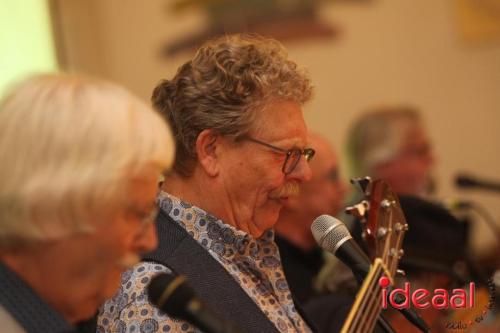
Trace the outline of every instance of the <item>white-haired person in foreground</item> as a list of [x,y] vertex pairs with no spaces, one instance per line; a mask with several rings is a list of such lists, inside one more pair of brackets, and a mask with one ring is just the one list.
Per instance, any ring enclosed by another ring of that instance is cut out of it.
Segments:
[[32,77],[16,86],[0,103],[0,322],[1,332],[71,332],[76,322],[93,316],[102,302],[113,295],[119,286],[121,273],[139,260],[139,254],[154,249],[157,244],[157,236],[153,225],[158,178],[173,160],[174,148],[169,128],[157,113],[131,94],[118,86],[93,79],[57,74]]

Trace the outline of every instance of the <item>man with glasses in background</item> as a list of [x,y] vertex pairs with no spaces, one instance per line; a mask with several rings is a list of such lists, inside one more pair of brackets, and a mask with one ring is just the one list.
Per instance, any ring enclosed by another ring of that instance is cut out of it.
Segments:
[[311,133],[309,137],[311,145],[315,147],[317,157],[309,164],[313,173],[311,180],[301,185],[300,194],[288,200],[281,212],[278,222],[275,226],[276,236],[275,241],[279,248],[285,274],[293,295],[303,304],[316,294],[313,287],[314,279],[324,264],[323,252],[314,239],[312,235],[310,226],[314,219],[322,214],[337,215],[343,206],[347,187],[340,178],[339,169],[339,160],[335,150],[332,145],[327,139],[316,133]]
[[273,230],[281,209],[299,190],[299,184],[312,178],[308,161],[314,156],[314,150],[310,148],[301,107],[311,96],[311,84],[303,70],[290,60],[282,46],[276,41],[257,37],[227,36],[206,43],[198,51],[192,60],[181,66],[173,79],[162,81],[154,90],[152,99],[155,106],[165,117],[173,130],[177,151],[173,171],[165,177],[158,199],[160,211],[157,221],[159,240],[158,250],[146,256],[145,261],[123,275],[121,291],[102,308],[97,327],[106,332],[129,331],[143,318],[148,318],[151,330],[161,332],[198,331],[187,322],[173,319],[158,312],[144,296],[148,281],[159,272],[172,272],[185,275],[196,293],[220,315],[235,323],[247,332],[307,332],[311,330],[293,302],[282,268]]
[[[402,105],[387,105],[372,109],[362,115],[352,124],[347,136],[347,157],[351,178],[369,176],[373,179],[381,179],[388,183],[394,193],[398,195],[400,204],[409,227],[403,242],[404,255],[398,266],[406,272],[406,279],[412,283],[428,290],[442,288],[450,290],[454,287],[453,283],[461,278],[465,281],[471,281],[466,275],[468,266],[467,252],[468,225],[459,221],[445,209],[428,200],[434,187],[432,173],[435,166],[435,158],[431,141],[420,112],[415,107]],[[356,287],[349,268],[333,258],[325,266],[321,273],[320,285],[323,290],[338,292],[354,291]],[[433,332],[444,332],[446,328],[447,313],[431,308],[419,311]],[[369,254],[369,249],[362,238],[362,222],[346,215],[339,218],[347,223],[354,239]],[[397,332],[417,332],[418,328],[413,327],[403,316],[390,310],[385,313]],[[307,308],[312,315],[318,308],[327,308],[328,304],[319,302]],[[359,203],[361,192],[356,190],[354,197],[350,200],[352,204]],[[325,329],[327,320],[321,323],[314,317],[320,328]],[[326,312],[322,317],[326,318],[330,314]]]

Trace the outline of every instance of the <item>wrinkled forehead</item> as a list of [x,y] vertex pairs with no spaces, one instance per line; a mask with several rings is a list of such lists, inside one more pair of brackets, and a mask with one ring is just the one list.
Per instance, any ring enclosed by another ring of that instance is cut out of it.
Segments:
[[300,146],[306,146],[308,142],[307,129],[304,119],[301,105],[292,101],[275,101],[267,104],[258,113],[255,120],[255,125],[251,132],[260,138],[272,141],[282,141]]

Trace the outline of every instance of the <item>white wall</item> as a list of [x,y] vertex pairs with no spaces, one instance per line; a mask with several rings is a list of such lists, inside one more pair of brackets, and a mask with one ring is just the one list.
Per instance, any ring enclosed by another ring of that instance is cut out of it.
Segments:
[[[411,104],[420,107],[434,143],[439,165],[436,173],[439,187],[439,197],[457,197],[477,200],[488,208],[500,222],[500,195],[482,195],[456,191],[452,184],[453,174],[462,169],[486,177],[500,180],[500,42],[470,45],[461,38],[456,12],[456,2],[452,0],[375,0],[367,4],[324,4],[322,18],[339,25],[343,32],[338,39],[327,41],[293,42],[286,45],[294,59],[309,69],[316,88],[316,97],[306,108],[306,118],[310,127],[325,134],[339,147],[343,147],[345,134],[350,123],[367,108],[375,105],[400,103]],[[145,99],[149,99],[153,87],[159,79],[172,77],[177,67],[191,56],[186,54],[169,59],[161,59],[158,54],[161,43],[203,28],[204,16],[196,11],[176,16],[167,11],[169,1],[151,0],[88,0],[87,6],[93,7],[93,13],[87,19],[90,31],[97,31],[93,39],[99,59],[73,63],[70,56],[67,62],[70,68],[97,73],[124,84]],[[495,239],[482,222],[478,220],[474,246],[481,250]],[[79,11],[67,7],[63,13],[70,23],[65,39],[71,39],[71,15],[78,15]]]

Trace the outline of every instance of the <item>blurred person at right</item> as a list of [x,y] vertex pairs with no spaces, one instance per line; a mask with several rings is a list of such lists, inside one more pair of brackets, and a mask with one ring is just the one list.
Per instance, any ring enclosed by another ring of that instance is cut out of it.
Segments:
[[[425,127],[424,121],[416,108],[408,106],[385,106],[370,111],[363,115],[352,125],[347,138],[347,155],[350,173],[353,178],[369,176],[373,179],[382,179],[390,186],[393,192],[399,196],[401,205],[411,229],[406,235],[405,242],[406,264],[410,260],[416,265],[426,265],[435,267],[438,262],[446,272],[454,263],[466,257],[465,249],[468,241],[468,226],[454,218],[445,208],[430,199],[435,187],[432,175],[436,161],[429,136]],[[348,225],[356,240],[364,246],[361,234],[361,223],[352,219]],[[358,202],[360,191],[357,191],[351,200],[352,204]]]
[[[432,175],[436,159],[422,117],[417,109],[409,106],[386,106],[370,110],[357,119],[351,127],[347,139],[347,154],[350,174],[354,179],[369,176],[373,179],[381,179],[388,183],[394,193],[398,195],[402,209],[409,225],[409,230],[405,236],[403,247],[405,252],[399,266],[407,272],[407,279],[417,286],[428,289],[449,288],[471,280],[468,252],[469,225],[457,220],[449,211],[438,204],[429,200],[435,186]],[[320,290],[341,291],[350,290],[353,294],[356,289],[356,284],[349,269],[335,259],[328,262],[322,270],[319,284]],[[346,223],[354,239],[366,253],[371,253],[362,236],[362,225],[360,221],[348,215],[342,215],[341,219]],[[434,332],[445,332],[445,321],[448,314],[443,311],[428,310],[422,315]],[[391,323],[399,330],[407,332],[419,332],[399,314],[394,314],[391,318]],[[350,198],[350,203],[357,204],[363,197],[358,189]]]

